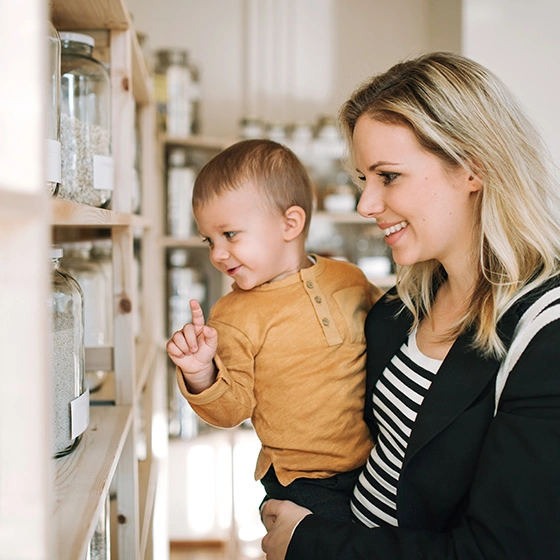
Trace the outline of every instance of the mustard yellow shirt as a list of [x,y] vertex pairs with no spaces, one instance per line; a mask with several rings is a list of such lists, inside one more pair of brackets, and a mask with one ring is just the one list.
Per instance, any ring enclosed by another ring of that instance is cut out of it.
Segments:
[[208,324],[217,329],[219,338],[215,362],[218,369],[217,379],[211,387],[196,395],[188,392],[181,370],[176,371],[180,390],[197,414],[210,424],[221,427],[233,427],[250,417],[262,445],[256,465],[255,478],[259,480],[273,463],[279,482],[285,486],[297,478],[324,478],[359,467],[365,463],[372,446],[369,430],[363,420],[365,385],[365,343],[364,323],[367,312],[382,294],[381,290],[369,282],[358,267],[346,262],[315,256],[316,264],[288,277],[244,291],[234,285],[233,290],[216,303],[210,313]]

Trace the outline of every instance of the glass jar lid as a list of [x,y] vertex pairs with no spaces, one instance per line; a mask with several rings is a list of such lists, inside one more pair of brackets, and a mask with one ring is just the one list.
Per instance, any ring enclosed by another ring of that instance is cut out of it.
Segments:
[[60,32],[59,34],[61,42],[73,42],[82,43],[87,45],[91,47],[95,47],[95,42],[94,38],[88,35],[80,33],[70,32]]
[[49,252],[49,258],[52,259],[58,259],[62,258],[63,254],[63,248],[57,245],[52,245]]

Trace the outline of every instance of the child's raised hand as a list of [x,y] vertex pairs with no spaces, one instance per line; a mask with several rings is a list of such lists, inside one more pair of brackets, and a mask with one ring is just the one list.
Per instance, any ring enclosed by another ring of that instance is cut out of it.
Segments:
[[196,384],[211,385],[215,377],[215,367],[213,360],[217,348],[218,334],[214,328],[205,325],[203,312],[199,303],[195,300],[190,300],[192,315],[192,323],[187,324],[180,330],[175,332],[168,342],[166,347],[169,357],[183,372],[187,381],[191,386],[191,380]]

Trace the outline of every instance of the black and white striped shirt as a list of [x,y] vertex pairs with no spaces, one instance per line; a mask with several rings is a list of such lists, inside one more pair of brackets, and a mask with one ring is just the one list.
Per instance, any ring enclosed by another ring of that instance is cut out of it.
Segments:
[[373,395],[373,410],[379,429],[377,444],[372,450],[366,466],[360,476],[352,498],[351,507],[356,520],[369,527],[374,527],[387,524],[398,526],[396,502],[397,486],[406,450],[417,414],[436,374],[441,364],[441,360],[430,358],[422,354],[416,346],[416,329],[408,338],[393,358],[376,384]]

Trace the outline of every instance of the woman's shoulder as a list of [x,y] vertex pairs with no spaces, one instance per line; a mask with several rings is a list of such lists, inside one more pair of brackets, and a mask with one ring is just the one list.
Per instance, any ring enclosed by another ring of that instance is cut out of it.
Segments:
[[541,284],[526,292],[520,297],[518,299],[511,308],[511,312],[520,317],[533,305],[539,300],[544,308],[560,303],[560,275],[550,278]]

